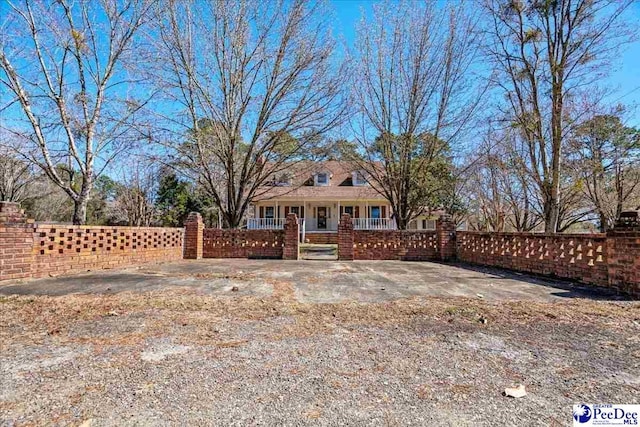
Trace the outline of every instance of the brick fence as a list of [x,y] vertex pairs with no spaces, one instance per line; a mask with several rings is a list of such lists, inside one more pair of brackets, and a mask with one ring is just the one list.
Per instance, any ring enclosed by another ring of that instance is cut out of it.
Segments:
[[457,260],[476,264],[501,267],[513,270],[561,278],[571,279],[584,283],[613,288],[619,291],[640,298],[640,225],[638,221],[637,213],[628,213],[621,223],[608,233],[584,234],[491,233],[485,232],[457,232]]
[[626,213],[614,230],[604,234],[553,234],[474,232],[457,231],[450,217],[444,216],[436,220],[436,231],[366,230],[354,230],[351,218],[346,214],[341,217],[338,235],[338,252],[340,260],[408,260],[415,261],[438,260],[442,261],[455,260],[475,264],[505,268],[518,271],[574,280],[584,283],[613,288],[624,293],[640,298],[640,226],[637,213]]
[[52,276],[68,273],[107,268],[131,266],[141,263],[180,260],[183,256],[183,229],[179,228],[84,226],[51,224],[37,224],[27,218],[16,203],[0,202],[0,280],[11,279]]
[[[379,260],[444,261],[453,260],[575,280],[585,283],[611,287],[621,292],[640,297],[640,222],[637,211],[625,214],[615,229],[605,234],[550,234],[467,232],[457,231],[450,217],[444,215],[437,220],[435,230],[355,230],[350,215],[344,214],[340,219],[337,236],[339,260]],[[295,214],[288,214],[283,230],[233,230],[205,229],[200,214],[191,212],[183,228],[115,227],[37,224],[27,219],[16,203],[0,202],[0,280],[45,276],[98,269],[136,265],[146,262],[209,258],[273,258],[295,260],[299,258],[299,224]]]
[[449,260],[455,258],[455,225],[448,216],[444,216],[436,221],[436,230],[354,230],[351,217],[347,214],[343,214],[340,220],[338,236],[338,256],[340,260],[403,260],[408,261]]
[[477,264],[495,266],[520,271],[579,280],[585,283],[596,284],[607,282],[608,278],[607,246],[607,237],[603,234],[565,234],[503,233],[469,232],[457,232],[458,243],[457,258],[461,261]]
[[201,214],[191,213],[185,224],[185,258],[191,259],[210,258],[250,258],[283,259],[298,259],[299,233],[297,218],[295,214],[288,214],[283,230],[212,229],[204,229]]

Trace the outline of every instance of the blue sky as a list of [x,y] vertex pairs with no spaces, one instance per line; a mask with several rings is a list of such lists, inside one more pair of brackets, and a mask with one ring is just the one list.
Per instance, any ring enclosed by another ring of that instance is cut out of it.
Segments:
[[[635,42],[624,47],[620,55],[613,63],[614,68],[605,84],[613,90],[608,99],[610,103],[622,103],[630,107],[629,124],[635,126],[640,126],[640,77],[640,37]],[[332,0],[332,4],[336,14],[335,31],[337,35],[341,35],[348,44],[352,44],[355,37],[355,28],[362,15],[360,11],[371,12],[373,2],[365,0]],[[635,1],[627,11],[627,18],[632,21],[640,22],[640,1]]]

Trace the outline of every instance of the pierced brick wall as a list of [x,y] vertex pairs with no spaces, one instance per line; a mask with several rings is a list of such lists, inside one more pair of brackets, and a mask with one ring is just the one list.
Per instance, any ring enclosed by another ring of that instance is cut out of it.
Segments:
[[526,272],[578,280],[584,283],[606,285],[608,281],[607,252],[607,237],[603,234],[554,234],[515,233],[457,232],[458,249],[457,254],[459,260],[477,264],[495,266]]
[[33,245],[34,259],[31,277],[40,277],[75,272],[136,265],[141,263],[180,260],[183,256],[183,230],[179,228],[127,227],[83,226],[51,224],[38,224],[35,230]]
[[405,260],[410,261],[447,260],[455,257],[455,225],[446,216],[437,221],[437,230],[354,230],[352,220],[348,214],[344,214],[341,218],[339,225],[338,238],[338,256],[340,260]]
[[580,282],[613,288],[623,293],[640,298],[640,212],[636,211],[624,212],[613,230],[605,234],[549,234],[515,233],[457,232],[457,258],[466,262],[501,267],[526,272],[576,280]]
[[204,229],[203,236],[203,246],[202,253],[204,258],[270,258],[279,259],[283,258],[283,249],[285,241],[285,230],[257,230],[235,229]]
[[169,261],[183,259],[183,229],[177,228],[80,226],[52,224],[35,224],[27,220],[17,204],[10,204],[3,202],[0,206],[0,280],[52,276],[69,273],[108,268],[131,266],[143,263]]
[[437,234],[433,231],[399,230],[355,230],[353,233],[353,251],[355,260],[391,260],[422,261],[433,260],[438,258]]

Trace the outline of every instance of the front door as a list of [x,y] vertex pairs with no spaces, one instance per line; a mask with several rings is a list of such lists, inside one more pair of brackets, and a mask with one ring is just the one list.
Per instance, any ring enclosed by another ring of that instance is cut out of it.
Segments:
[[317,210],[317,227],[319,230],[323,230],[327,228],[327,208],[325,207],[318,207]]

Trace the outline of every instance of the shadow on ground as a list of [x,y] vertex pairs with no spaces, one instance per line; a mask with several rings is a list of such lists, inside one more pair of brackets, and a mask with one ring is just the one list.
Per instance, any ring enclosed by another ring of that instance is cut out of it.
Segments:
[[127,291],[142,292],[180,287],[185,287],[204,294],[265,296],[271,294],[275,284],[284,282],[292,285],[297,299],[302,302],[329,303],[350,301],[365,302],[380,302],[420,296],[481,298],[491,301],[516,300],[549,301],[577,298],[600,300],[621,300],[626,299],[609,290],[504,270],[463,264],[444,264],[428,262],[372,261],[338,262],[229,259],[206,259],[202,260],[186,260],[162,264],[146,265],[136,268],[90,272],[71,276],[9,282],[0,285],[0,294],[8,295],[13,294],[30,295],[107,294]]
[[[550,295],[561,298],[584,298],[598,300],[607,300],[620,301],[631,300],[628,296],[619,293],[615,290],[603,287],[588,285],[573,281],[518,272],[512,270],[481,266],[464,263],[454,263],[453,265],[459,268],[480,273],[480,274],[501,277],[508,280],[514,280],[521,281],[549,288]],[[483,278],[479,277],[476,279],[480,280]]]

